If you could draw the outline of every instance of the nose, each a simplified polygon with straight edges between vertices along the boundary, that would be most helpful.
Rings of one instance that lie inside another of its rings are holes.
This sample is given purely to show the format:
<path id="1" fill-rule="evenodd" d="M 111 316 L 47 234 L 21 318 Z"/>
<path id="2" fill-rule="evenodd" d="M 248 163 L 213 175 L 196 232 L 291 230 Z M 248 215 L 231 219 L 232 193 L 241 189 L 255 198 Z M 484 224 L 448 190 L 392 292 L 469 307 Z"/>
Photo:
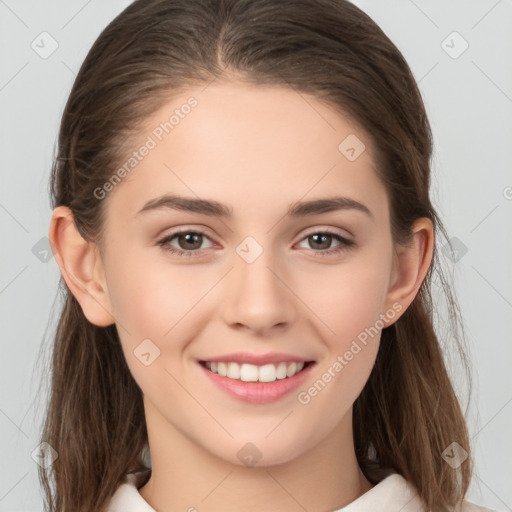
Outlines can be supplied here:
<path id="1" fill-rule="evenodd" d="M 271 258 L 270 251 L 264 250 L 258 258 L 250 263 L 237 255 L 234 267 L 227 277 L 229 283 L 225 290 L 226 296 L 223 312 L 224 320 L 230 327 L 241 330 L 248 330 L 261 335 L 268 334 L 277 329 L 281 332 L 292 324 L 296 319 L 298 313 L 291 278 L 282 265 L 277 265 L 275 259 Z"/>

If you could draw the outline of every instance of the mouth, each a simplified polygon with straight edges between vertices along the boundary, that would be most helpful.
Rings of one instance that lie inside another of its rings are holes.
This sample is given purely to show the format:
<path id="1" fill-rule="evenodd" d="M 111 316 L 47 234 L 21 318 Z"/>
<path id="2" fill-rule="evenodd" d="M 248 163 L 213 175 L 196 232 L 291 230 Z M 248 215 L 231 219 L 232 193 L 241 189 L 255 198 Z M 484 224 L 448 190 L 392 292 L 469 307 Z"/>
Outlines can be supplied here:
<path id="1" fill-rule="evenodd" d="M 213 373 L 226 378 L 246 382 L 253 382 L 268 383 L 291 378 L 304 370 L 314 363 L 313 361 L 307 361 L 291 362 L 283 361 L 276 363 L 270 363 L 262 365 L 258 365 L 246 363 L 240 364 L 233 361 L 200 361 L 199 363 L 205 368 Z"/>
<path id="2" fill-rule="evenodd" d="M 296 358 L 281 358 L 277 356 L 271 357 L 272 363 L 268 357 L 245 357 L 236 357 L 237 361 L 229 360 L 229 357 L 224 360 L 200 360 L 198 365 L 207 379 L 218 389 L 235 399 L 252 404 L 265 404 L 277 401 L 289 395 L 303 383 L 311 372 L 316 363 L 315 361 L 300 360 Z M 251 359 L 253 362 L 244 362 Z"/>

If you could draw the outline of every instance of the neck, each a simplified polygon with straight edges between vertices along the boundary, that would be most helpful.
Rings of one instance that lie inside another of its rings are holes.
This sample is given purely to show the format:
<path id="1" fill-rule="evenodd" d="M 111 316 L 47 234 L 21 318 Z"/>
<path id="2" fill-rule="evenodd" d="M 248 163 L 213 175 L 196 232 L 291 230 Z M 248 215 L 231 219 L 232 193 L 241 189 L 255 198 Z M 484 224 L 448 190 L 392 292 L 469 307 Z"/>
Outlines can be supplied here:
<path id="1" fill-rule="evenodd" d="M 313 448 L 284 463 L 269 466 L 257 465 L 250 467 L 231 463 L 213 455 L 174 428 L 161 417 L 153 416 L 147 409 L 147 418 L 155 421 L 147 421 L 152 470 L 150 480 L 138 490 L 144 500 L 158 512 L 172 510 L 195 511 L 222 510 L 226 512 L 243 510 L 252 511 L 270 510 L 295 511 L 301 508 L 308 510 L 336 510 L 350 503 L 373 487 L 360 470 L 354 451 L 351 410 L 328 436 Z"/>

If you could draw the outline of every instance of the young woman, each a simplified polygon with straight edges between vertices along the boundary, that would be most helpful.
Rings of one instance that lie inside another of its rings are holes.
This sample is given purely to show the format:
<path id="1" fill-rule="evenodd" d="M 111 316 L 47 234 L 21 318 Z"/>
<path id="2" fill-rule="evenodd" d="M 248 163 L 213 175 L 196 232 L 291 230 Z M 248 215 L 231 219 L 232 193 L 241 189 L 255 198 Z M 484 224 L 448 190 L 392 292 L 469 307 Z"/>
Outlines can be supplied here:
<path id="1" fill-rule="evenodd" d="M 447 235 L 429 197 L 432 138 L 422 99 L 406 61 L 380 28 L 359 9 L 345 0 L 138 0 L 122 12 L 97 38 L 79 72 L 62 118 L 58 153 L 51 176 L 53 214 L 50 229 L 51 244 L 62 273 L 65 302 L 55 339 L 51 397 L 42 437 L 59 455 L 41 474 L 50 511 L 296 511 L 415 511 L 484 510 L 464 500 L 473 471 L 466 423 L 450 381 L 433 324 L 432 277 L 436 271 L 454 319 L 460 312 L 438 265 L 436 234 Z"/>

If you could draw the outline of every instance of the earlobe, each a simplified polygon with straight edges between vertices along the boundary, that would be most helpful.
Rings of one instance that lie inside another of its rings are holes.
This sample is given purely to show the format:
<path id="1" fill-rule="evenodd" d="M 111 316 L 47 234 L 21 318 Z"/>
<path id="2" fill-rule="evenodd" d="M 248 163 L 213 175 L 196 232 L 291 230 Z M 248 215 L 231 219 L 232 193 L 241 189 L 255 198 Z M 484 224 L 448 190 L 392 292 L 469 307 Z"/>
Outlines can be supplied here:
<path id="1" fill-rule="evenodd" d="M 110 300 L 104 274 L 103 266 L 97 245 L 84 239 L 76 228 L 71 210 L 67 207 L 59 206 L 53 210 L 49 231 L 49 239 L 55 259 L 59 265 L 62 276 L 70 290 L 78 301 L 88 321 L 97 326 L 104 327 L 114 323 Z"/>
<path id="2" fill-rule="evenodd" d="M 416 296 L 428 270 L 432 261 L 435 235 L 433 225 L 431 220 L 427 218 L 421 218 L 416 220 L 413 226 L 413 233 L 411 243 L 409 247 L 405 247 L 401 245 L 396 246 L 394 257 L 394 265 L 386 302 L 387 308 L 391 308 L 395 304 L 401 304 L 400 314 L 394 317 L 393 321 L 385 325 L 388 326 L 395 322 L 402 315 L 412 302 Z"/>

